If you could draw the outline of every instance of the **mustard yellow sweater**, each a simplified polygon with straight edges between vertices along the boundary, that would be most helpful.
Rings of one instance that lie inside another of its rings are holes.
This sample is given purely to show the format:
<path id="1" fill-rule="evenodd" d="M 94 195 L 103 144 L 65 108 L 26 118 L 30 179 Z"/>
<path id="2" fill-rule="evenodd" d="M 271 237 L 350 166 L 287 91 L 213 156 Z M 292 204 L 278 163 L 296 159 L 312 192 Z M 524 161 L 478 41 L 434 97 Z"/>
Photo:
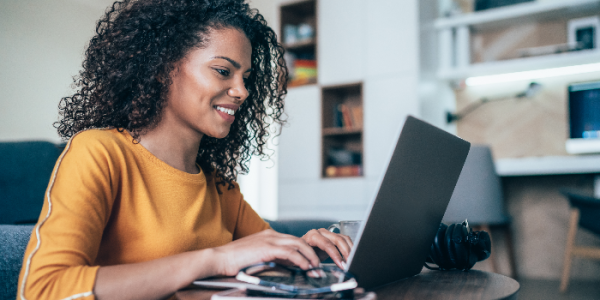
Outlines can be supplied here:
<path id="1" fill-rule="evenodd" d="M 97 270 L 101 266 L 141 262 L 193 250 L 221 246 L 233 240 L 267 229 L 269 225 L 260 218 L 243 199 L 238 186 L 230 190 L 220 185 L 221 195 L 217 190 L 214 176 L 201 173 L 191 174 L 175 169 L 157 158 L 138 143 L 132 143 L 132 137 L 126 132 L 106 129 L 84 131 L 71 139 L 55 166 L 44 199 L 44 205 L 27 247 L 19 280 L 17 299 L 94 299 L 93 291 Z"/>

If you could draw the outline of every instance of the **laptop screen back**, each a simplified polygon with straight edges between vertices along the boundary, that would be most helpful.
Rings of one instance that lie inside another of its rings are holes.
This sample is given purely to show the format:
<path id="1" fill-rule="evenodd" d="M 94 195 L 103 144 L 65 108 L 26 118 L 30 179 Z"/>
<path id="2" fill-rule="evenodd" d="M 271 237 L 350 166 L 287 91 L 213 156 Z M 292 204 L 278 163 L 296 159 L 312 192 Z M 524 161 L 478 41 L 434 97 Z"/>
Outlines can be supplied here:
<path id="1" fill-rule="evenodd" d="M 367 218 L 363 224 L 349 261 L 349 272 L 357 278 L 359 286 L 368 289 L 383 285 L 418 274 L 421 270 L 452 194 L 470 148 L 470 143 L 429 124 L 410 116 L 406 120 Z"/>

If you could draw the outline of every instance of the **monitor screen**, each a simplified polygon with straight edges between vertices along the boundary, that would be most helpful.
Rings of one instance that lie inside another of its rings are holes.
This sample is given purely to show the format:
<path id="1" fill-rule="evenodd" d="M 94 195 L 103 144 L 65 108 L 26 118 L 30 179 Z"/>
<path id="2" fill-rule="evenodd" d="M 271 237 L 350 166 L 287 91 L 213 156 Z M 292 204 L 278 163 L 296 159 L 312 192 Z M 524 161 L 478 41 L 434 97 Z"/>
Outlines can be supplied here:
<path id="1" fill-rule="evenodd" d="M 570 136 L 571 139 L 595 139 L 600 138 L 600 81 L 592 82 L 573 84 L 569 86 L 568 91 Z"/>

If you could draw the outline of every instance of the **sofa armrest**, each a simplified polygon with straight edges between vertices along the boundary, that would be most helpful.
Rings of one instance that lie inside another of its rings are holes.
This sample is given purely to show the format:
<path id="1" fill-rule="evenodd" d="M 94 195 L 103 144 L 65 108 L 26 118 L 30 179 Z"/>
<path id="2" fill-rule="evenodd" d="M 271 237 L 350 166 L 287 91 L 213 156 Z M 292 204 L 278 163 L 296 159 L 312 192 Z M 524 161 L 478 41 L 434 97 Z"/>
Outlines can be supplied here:
<path id="1" fill-rule="evenodd" d="M 35 225 L 0 225 L 0 299 L 16 299 L 18 279 L 22 264 L 25 250 L 34 226 Z"/>

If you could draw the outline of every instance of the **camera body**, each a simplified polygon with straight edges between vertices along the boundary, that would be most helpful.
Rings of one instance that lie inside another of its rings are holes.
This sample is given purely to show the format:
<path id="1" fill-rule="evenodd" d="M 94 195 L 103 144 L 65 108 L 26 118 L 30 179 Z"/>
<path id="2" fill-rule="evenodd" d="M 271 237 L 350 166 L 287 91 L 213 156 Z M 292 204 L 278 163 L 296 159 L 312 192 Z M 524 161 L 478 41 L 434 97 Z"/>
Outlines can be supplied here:
<path id="1" fill-rule="evenodd" d="M 485 260 L 491 255 L 491 242 L 489 234 L 484 231 L 473 231 L 468 225 L 467 219 L 465 222 L 448 225 L 441 223 L 437 233 L 431 246 L 430 253 L 425 263 L 425 267 L 435 270 L 446 270 L 457 269 L 467 271 L 473 267 L 476 262 Z M 429 266 L 428 263 L 437 264 L 437 268 Z"/>

